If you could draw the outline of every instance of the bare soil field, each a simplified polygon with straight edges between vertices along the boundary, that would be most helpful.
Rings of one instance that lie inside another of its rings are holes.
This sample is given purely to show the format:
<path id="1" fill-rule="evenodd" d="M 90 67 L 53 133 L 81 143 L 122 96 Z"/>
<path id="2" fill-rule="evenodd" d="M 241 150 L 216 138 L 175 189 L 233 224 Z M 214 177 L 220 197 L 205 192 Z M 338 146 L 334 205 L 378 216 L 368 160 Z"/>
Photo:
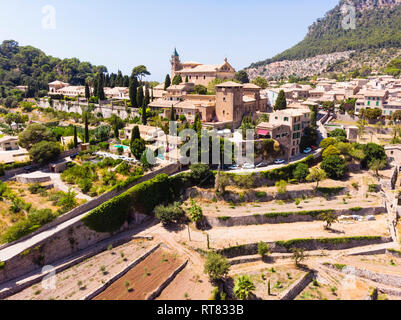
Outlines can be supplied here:
<path id="1" fill-rule="evenodd" d="M 324 229 L 324 223 L 320 221 L 283 224 L 258 225 L 223 228 L 214 228 L 208 231 L 210 238 L 210 243 L 213 248 L 218 249 L 238 245 L 254 243 L 261 241 L 272 242 L 270 241 L 288 240 L 300 238 L 330 238 L 360 236 L 381 236 L 388 237 L 389 233 L 387 223 L 387 215 L 377 215 L 375 221 L 350 222 L 344 223 L 336 223 L 332 225 L 332 230 L 329 231 Z M 205 245 L 204 237 L 202 234 L 198 239 L 193 235 L 194 239 L 199 240 L 199 245 Z M 182 232 L 180 235 L 185 239 L 186 234 Z"/>
<path id="2" fill-rule="evenodd" d="M 207 300 L 211 297 L 211 293 L 213 289 L 213 287 L 209 281 L 208 277 L 203 274 L 194 274 L 190 266 L 186 266 L 186 268 L 180 272 L 174 280 L 165 288 L 161 294 L 156 300 Z"/>
<path id="3" fill-rule="evenodd" d="M 390 255 L 382 254 L 383 255 L 360 256 L 346 256 L 341 258 L 339 263 L 349 266 L 352 266 L 357 268 L 364 269 L 379 273 L 396 275 L 401 277 L 401 259 Z"/>
<path id="4" fill-rule="evenodd" d="M 146 299 L 148 295 L 159 287 L 184 261 L 177 254 L 170 250 L 160 248 L 137 265 L 122 277 L 109 286 L 107 289 L 94 298 L 94 300 L 142 300 Z"/>
<path id="5" fill-rule="evenodd" d="M 156 245 L 156 241 L 140 240 L 133 240 L 129 242 L 101 253 L 57 274 L 55 289 L 44 289 L 40 283 L 32 286 L 8 298 L 8 300 L 80 300 L 95 290 L 105 282 L 126 268 L 128 264 L 137 259 Z M 104 271 L 100 270 L 104 266 Z"/>

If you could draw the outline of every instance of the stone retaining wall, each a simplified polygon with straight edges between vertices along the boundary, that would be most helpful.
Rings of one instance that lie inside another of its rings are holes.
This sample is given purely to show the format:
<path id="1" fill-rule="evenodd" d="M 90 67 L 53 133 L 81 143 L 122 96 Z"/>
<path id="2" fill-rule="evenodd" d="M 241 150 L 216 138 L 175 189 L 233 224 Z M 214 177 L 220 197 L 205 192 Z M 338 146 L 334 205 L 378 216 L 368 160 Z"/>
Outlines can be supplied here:
<path id="1" fill-rule="evenodd" d="M 161 242 L 140 257 L 129 264 L 126 268 L 103 284 L 97 289 L 91 293 L 86 296 L 83 300 L 91 300 L 98 295 L 108 288 L 110 285 L 119 279 L 127 273 L 134 267 L 160 248 L 161 244 Z"/>
<path id="2" fill-rule="evenodd" d="M 393 242 L 391 238 L 381 237 L 376 239 L 353 239 L 346 242 L 341 243 L 319 242 L 318 239 L 311 239 L 299 244 L 296 246 L 305 250 L 305 251 L 324 250 L 343 250 L 363 246 Z M 258 243 L 252 243 L 239 246 L 222 249 L 217 251 L 229 259 L 242 256 L 256 255 L 257 253 Z M 289 253 L 290 251 L 285 247 L 276 244 L 276 242 L 267 242 L 270 248 L 270 253 Z"/>
<path id="3" fill-rule="evenodd" d="M 295 283 L 286 291 L 281 295 L 280 300 L 292 300 L 296 298 L 311 282 L 314 278 L 315 277 L 314 272 L 311 271 L 306 274 L 298 281 Z"/>
<path id="4" fill-rule="evenodd" d="M 149 180 L 162 173 L 166 174 L 171 175 L 179 171 L 181 165 L 173 163 L 157 170 L 151 172 L 145 175 L 125 188 L 121 190 L 115 189 L 109 192 L 103 194 L 85 203 L 62 215 L 53 221 L 43 226 L 34 232 L 13 242 L 8 243 L 0 246 L 0 250 L 8 247 L 25 240 L 31 237 L 56 226 L 64 222 L 76 217 L 97 207 L 103 203 L 117 196 L 136 185 L 142 182 Z"/>
<path id="5" fill-rule="evenodd" d="M 221 218 L 209 216 L 205 216 L 205 222 L 211 227 L 224 227 L 243 226 L 250 225 L 273 224 L 289 223 L 304 222 L 309 222 L 318 220 L 318 218 L 311 215 L 301 214 L 295 214 L 287 216 L 279 216 L 272 218 L 262 214 L 260 215 L 253 215 L 239 216 L 225 217 Z M 359 215 L 363 216 L 370 215 L 375 215 L 383 213 L 386 213 L 386 207 L 376 207 L 364 208 L 357 212 L 352 211 L 348 209 L 344 209 L 334 210 L 333 214 L 337 216 L 346 215 Z"/>
<path id="6" fill-rule="evenodd" d="M 341 270 L 335 269 L 338 271 L 345 274 L 352 275 L 370 280 L 382 284 L 401 288 L 401 276 L 392 275 L 388 274 L 374 272 L 369 270 L 356 268 L 352 266 L 346 266 Z M 326 267 L 332 268 L 336 268 L 334 266 L 330 265 Z"/>
<path id="7" fill-rule="evenodd" d="M 166 279 L 155 291 L 148 295 L 149 296 L 145 299 L 148 300 L 153 300 L 157 298 L 162 292 L 176 277 L 186 266 L 188 264 L 188 260 L 187 260 L 180 266 Z"/>
<path id="8" fill-rule="evenodd" d="M 37 243 L 32 247 L 4 261 L 4 268 L 0 270 L 0 283 L 16 278 L 59 260 L 86 248 L 99 242 L 138 225 L 151 218 L 141 214 L 134 214 L 135 222 L 130 225 L 126 223 L 122 226 L 120 230 L 114 233 L 98 233 L 90 229 L 80 220 L 65 228 L 53 234 L 47 238 Z"/>
<path id="9" fill-rule="evenodd" d="M 269 202 L 275 200 L 288 200 L 306 197 L 310 197 L 315 196 L 323 197 L 325 196 L 322 192 L 318 192 L 312 188 L 307 189 L 299 190 L 287 190 L 285 194 L 280 194 L 277 192 L 263 194 L 263 192 L 258 192 L 254 190 L 249 189 L 243 192 L 239 193 L 228 191 L 225 192 L 220 198 L 227 202 L 239 203 L 262 202 Z M 184 197 L 191 198 L 199 198 L 204 200 L 211 201 L 218 198 L 214 191 L 204 190 L 194 187 L 187 190 Z M 336 192 L 336 196 L 340 195 L 344 195 L 351 191 L 347 188 L 345 188 L 337 193 Z"/>

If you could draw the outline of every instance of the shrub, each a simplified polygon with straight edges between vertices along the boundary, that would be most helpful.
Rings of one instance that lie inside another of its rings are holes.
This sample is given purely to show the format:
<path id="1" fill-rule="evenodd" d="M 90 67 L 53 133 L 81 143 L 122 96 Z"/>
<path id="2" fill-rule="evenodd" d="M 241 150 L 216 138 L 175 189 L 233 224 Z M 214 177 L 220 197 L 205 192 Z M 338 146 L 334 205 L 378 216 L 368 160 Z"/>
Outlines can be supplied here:
<path id="1" fill-rule="evenodd" d="M 354 208 L 350 208 L 349 210 L 354 212 L 358 212 L 362 210 L 362 207 L 352 207 Z"/>
<path id="2" fill-rule="evenodd" d="M 161 205 L 157 206 L 154 210 L 155 214 L 155 217 L 160 220 L 163 224 L 167 224 L 172 222 L 176 222 L 180 220 L 184 215 L 184 211 L 181 207 L 180 203 L 176 202 L 174 204 L 166 206 Z"/>
<path id="3" fill-rule="evenodd" d="M 285 194 L 287 191 L 287 182 L 283 180 L 279 181 L 277 181 L 275 185 L 277 189 L 277 192 L 280 194 Z"/>
<path id="4" fill-rule="evenodd" d="M 331 156 L 336 155 L 340 155 L 340 151 L 333 145 L 331 145 L 325 149 L 322 154 L 322 156 L 323 160 Z"/>
<path id="5" fill-rule="evenodd" d="M 258 254 L 263 257 L 270 252 L 270 247 L 264 242 L 262 241 L 258 243 Z"/>
<path id="6" fill-rule="evenodd" d="M 300 182 L 305 181 L 306 178 L 309 174 L 309 168 L 307 164 L 303 163 L 299 163 L 296 167 L 293 173 L 293 175 L 296 180 Z"/>
<path id="7" fill-rule="evenodd" d="M 224 257 L 220 255 L 215 252 L 209 252 L 207 255 L 206 261 L 204 267 L 204 272 L 209 275 L 209 278 L 214 281 L 218 280 L 224 277 L 228 274 L 230 267 L 228 260 Z"/>
<path id="8" fill-rule="evenodd" d="M 235 282 L 234 288 L 233 290 L 236 297 L 241 300 L 245 300 L 249 298 L 252 294 L 255 289 L 255 287 L 253 283 L 247 275 L 243 275 L 238 278 Z"/>
<path id="9" fill-rule="evenodd" d="M 339 179 L 343 178 L 347 171 L 347 167 L 344 159 L 341 157 L 337 155 L 332 155 L 328 157 L 322 162 L 321 167 L 326 173 L 329 178 L 335 179 Z"/>
<path id="10" fill-rule="evenodd" d="M 257 198 L 262 199 L 260 198 L 264 198 L 268 195 L 267 194 L 266 192 L 256 192 L 256 194 L 255 194 Z"/>
<path id="11" fill-rule="evenodd" d="M 29 185 L 28 190 L 33 194 L 38 194 L 46 190 L 46 188 L 39 183 L 36 183 Z"/>

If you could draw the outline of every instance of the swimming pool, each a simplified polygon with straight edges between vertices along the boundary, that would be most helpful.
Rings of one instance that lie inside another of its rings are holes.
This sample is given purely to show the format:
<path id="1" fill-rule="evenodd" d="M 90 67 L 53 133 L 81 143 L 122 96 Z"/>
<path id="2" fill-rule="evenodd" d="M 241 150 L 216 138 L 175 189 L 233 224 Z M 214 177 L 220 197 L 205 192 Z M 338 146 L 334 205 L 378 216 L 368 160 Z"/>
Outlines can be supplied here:
<path id="1" fill-rule="evenodd" d="M 114 145 L 115 148 L 122 148 L 126 150 L 127 149 L 129 149 L 129 147 L 124 145 Z"/>

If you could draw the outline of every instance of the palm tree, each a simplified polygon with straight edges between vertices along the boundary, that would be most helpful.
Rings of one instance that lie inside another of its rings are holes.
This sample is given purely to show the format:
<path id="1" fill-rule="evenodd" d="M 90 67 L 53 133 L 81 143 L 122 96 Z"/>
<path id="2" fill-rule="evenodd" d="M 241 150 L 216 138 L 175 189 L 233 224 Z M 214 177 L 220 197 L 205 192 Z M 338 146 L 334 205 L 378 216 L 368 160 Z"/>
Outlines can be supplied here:
<path id="1" fill-rule="evenodd" d="M 238 278 L 235 283 L 234 289 L 234 293 L 237 298 L 241 300 L 245 300 L 249 298 L 253 293 L 255 289 L 255 287 L 253 283 L 247 275 L 243 275 Z"/>

